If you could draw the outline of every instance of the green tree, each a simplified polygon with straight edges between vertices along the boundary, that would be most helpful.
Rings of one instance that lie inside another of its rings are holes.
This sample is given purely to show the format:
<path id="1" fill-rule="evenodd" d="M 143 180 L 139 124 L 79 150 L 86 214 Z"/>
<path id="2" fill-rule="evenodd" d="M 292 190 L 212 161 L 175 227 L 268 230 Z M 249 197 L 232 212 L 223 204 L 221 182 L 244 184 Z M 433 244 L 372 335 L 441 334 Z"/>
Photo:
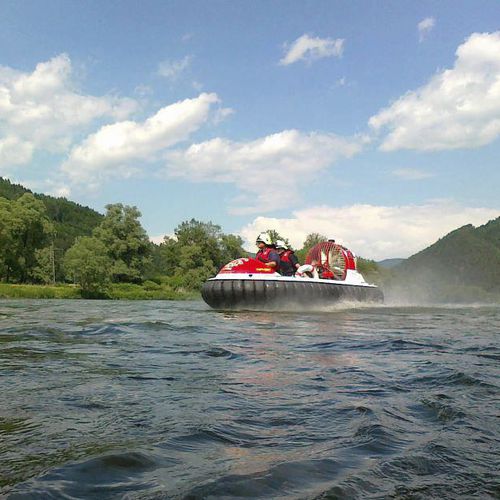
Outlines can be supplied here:
<path id="1" fill-rule="evenodd" d="M 183 222 L 176 227 L 174 237 L 166 237 L 163 243 L 154 247 L 152 263 L 147 274 L 157 280 L 160 275 L 168 276 L 170 284 L 176 288 L 184 288 L 190 290 L 199 289 L 201 285 L 208 277 L 213 276 L 225 263 L 247 254 L 242 247 L 243 240 L 238 236 L 223 233 L 221 227 L 210 222 L 203 222 L 193 219 Z"/>
<path id="2" fill-rule="evenodd" d="M 182 248 L 195 245 L 198 246 L 199 254 L 211 260 L 216 266 L 222 263 L 222 249 L 219 241 L 222 235 L 221 227 L 210 222 L 206 223 L 192 219 L 189 221 L 182 222 L 174 231 L 177 241 L 177 246 Z"/>
<path id="3" fill-rule="evenodd" d="M 138 220 L 141 214 L 137 208 L 120 204 L 111 204 L 106 206 L 107 212 L 102 222 L 93 232 L 94 236 L 104 244 L 112 261 L 112 272 L 114 281 L 125 282 L 140 282 L 143 278 L 144 271 L 149 261 L 152 245 L 145 231 Z"/>
<path id="4" fill-rule="evenodd" d="M 247 255 L 243 248 L 243 241 L 241 237 L 236 235 L 230 234 L 223 234 L 220 238 L 220 242 L 222 250 L 222 261 L 221 265 L 241 257 Z"/>
<path id="5" fill-rule="evenodd" d="M 362 274 L 364 278 L 367 282 L 374 283 L 378 285 L 382 285 L 391 278 L 393 274 L 393 270 L 384 268 L 376 263 L 375 261 L 358 257 L 357 258 L 357 270 Z"/>
<path id="6" fill-rule="evenodd" d="M 93 229 L 103 220 L 103 215 L 87 207 L 85 207 L 60 197 L 56 198 L 46 195 L 33 193 L 28 189 L 20 185 L 11 183 L 8 179 L 4 179 L 0 177 L 0 198 L 6 198 L 7 200 L 14 201 L 27 193 L 33 194 L 36 199 L 42 201 L 46 210 L 46 215 L 55 228 L 55 235 L 51 240 L 54 246 L 54 265 L 56 278 L 60 280 L 64 278 L 62 270 L 62 258 L 67 249 L 71 247 L 77 236 L 91 236 Z M 5 278 L 6 271 L 0 271 L 0 277 Z M 4 260 L 0 255 L 0 261 Z M 14 275 L 12 279 L 18 279 Z M 38 281 L 38 277 L 34 278 Z"/>
<path id="7" fill-rule="evenodd" d="M 16 200 L 10 201 L 3 199 L 0 205 L 0 216 L 2 220 L 0 227 L 0 232 L 2 236 L 2 266 L 3 275 L 8 281 L 12 279 L 19 282 L 31 281 L 35 279 L 35 269 L 38 264 L 39 251 L 51 243 L 55 234 L 54 228 L 47 216 L 44 204 L 30 193 L 25 193 Z"/>
<path id="8" fill-rule="evenodd" d="M 209 222 L 203 222 L 192 219 L 180 224 L 175 230 L 176 242 L 174 242 L 174 248 L 176 251 L 180 248 L 188 246 L 197 245 L 201 260 L 210 260 L 217 269 L 221 267 L 229 261 L 246 254 L 242 247 L 243 241 L 239 236 L 224 234 L 220 226 Z"/>
<path id="9" fill-rule="evenodd" d="M 297 258 L 298 256 L 299 261 L 304 262 L 308 252 L 312 247 L 318 243 L 323 242 L 328 240 L 327 237 L 319 233 L 311 233 L 307 235 L 305 242 L 304 240 L 302 249 L 296 252 Z"/>
<path id="10" fill-rule="evenodd" d="M 303 244 L 303 249 L 308 250 L 317 244 L 328 240 L 329 239 L 325 236 L 319 233 L 311 233 L 307 235 L 306 239 Z"/>
<path id="11" fill-rule="evenodd" d="M 269 229 L 265 231 L 270 237 L 272 242 L 274 243 L 278 240 L 282 240 L 287 244 L 285 245 L 289 245 L 289 241 L 288 238 L 283 237 L 277 230 L 271 229 Z"/>
<path id="12" fill-rule="evenodd" d="M 12 226 L 12 213 L 11 206 L 12 202 L 0 196 L 0 277 L 8 281 L 10 277 L 10 266 L 12 258 L 10 254 L 12 251 L 13 246 L 11 226 Z"/>
<path id="13" fill-rule="evenodd" d="M 67 277 L 80 286 L 84 294 L 96 294 L 103 293 L 111 278 L 112 270 L 112 260 L 108 254 L 108 250 L 103 242 L 94 237 L 78 237 L 73 245 L 66 253 L 64 259 L 64 267 Z"/>
<path id="14" fill-rule="evenodd" d="M 183 288 L 190 289 L 199 289 L 205 280 L 216 273 L 217 268 L 213 261 L 205 254 L 199 245 L 192 245 L 190 246 L 184 246 L 179 248 L 179 261 L 174 274 L 178 282 Z"/>
<path id="15" fill-rule="evenodd" d="M 45 284 L 54 283 L 55 279 L 54 245 L 51 245 L 35 251 L 37 263 L 33 270 L 33 276 L 36 281 L 40 282 Z"/>
<path id="16" fill-rule="evenodd" d="M 160 282 L 163 276 L 173 276 L 178 260 L 176 253 L 176 240 L 169 237 L 165 237 L 163 242 L 157 245 L 152 245 L 152 251 L 151 258 L 147 266 L 145 273 L 147 279 L 157 281 L 155 282 Z"/>

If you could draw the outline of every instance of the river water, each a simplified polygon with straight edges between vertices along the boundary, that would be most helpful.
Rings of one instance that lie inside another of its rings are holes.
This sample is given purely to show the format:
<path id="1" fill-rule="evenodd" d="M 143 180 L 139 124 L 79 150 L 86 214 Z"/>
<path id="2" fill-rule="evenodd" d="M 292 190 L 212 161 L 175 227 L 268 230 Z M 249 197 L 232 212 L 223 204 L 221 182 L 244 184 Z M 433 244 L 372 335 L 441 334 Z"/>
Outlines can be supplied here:
<path id="1" fill-rule="evenodd" d="M 17 498 L 249 498 L 499 498 L 500 436 L 499 426 L 500 306 L 440 307 L 345 307 L 313 314 L 223 313 L 212 311 L 202 302 L 25 301 L 0 301 L 0 497 Z"/>

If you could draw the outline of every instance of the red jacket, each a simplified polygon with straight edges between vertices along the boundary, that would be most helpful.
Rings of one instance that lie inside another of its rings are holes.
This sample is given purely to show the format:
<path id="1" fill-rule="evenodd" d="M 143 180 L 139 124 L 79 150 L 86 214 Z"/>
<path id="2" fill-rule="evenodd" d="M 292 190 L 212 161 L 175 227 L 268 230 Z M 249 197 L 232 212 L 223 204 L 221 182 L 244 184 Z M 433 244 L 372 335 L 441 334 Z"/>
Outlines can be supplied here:
<path id="1" fill-rule="evenodd" d="M 256 255 L 256 259 L 263 263 L 276 262 L 276 268 L 272 268 L 277 272 L 279 269 L 279 263 L 280 259 L 275 249 L 270 247 L 266 247 L 258 251 Z"/>
<path id="2" fill-rule="evenodd" d="M 286 250 L 280 254 L 280 271 L 283 275 L 288 276 L 293 276 L 296 270 L 296 265 L 299 261 L 292 250 Z"/>

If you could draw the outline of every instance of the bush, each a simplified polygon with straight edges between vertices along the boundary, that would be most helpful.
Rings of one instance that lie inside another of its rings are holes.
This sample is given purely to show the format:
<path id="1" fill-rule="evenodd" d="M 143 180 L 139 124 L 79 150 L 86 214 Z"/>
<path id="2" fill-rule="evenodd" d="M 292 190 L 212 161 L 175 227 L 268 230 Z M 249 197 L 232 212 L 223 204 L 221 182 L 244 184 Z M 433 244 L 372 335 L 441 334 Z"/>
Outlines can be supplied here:
<path id="1" fill-rule="evenodd" d="M 95 238 L 91 237 L 82 237 L 77 239 L 75 243 L 67 252 L 64 259 L 64 266 L 67 276 L 80 286 L 84 295 L 89 296 L 99 296 L 104 294 L 111 277 L 112 260 L 108 257 L 106 248 L 104 244 Z"/>
<path id="2" fill-rule="evenodd" d="M 15 298 L 38 299 L 72 299 L 81 297 L 80 288 L 70 285 L 45 286 L 43 285 L 19 285 L 0 283 L 0 298 Z"/>

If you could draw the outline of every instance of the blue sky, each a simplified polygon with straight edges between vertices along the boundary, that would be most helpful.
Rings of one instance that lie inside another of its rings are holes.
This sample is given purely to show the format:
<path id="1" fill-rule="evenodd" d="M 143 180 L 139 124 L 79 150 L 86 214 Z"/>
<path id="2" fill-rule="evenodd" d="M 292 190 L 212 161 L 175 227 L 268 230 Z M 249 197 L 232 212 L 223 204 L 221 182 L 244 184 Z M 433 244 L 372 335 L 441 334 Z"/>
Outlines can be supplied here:
<path id="1" fill-rule="evenodd" d="M 344 242 L 359 254 L 377 259 L 412 255 L 452 229 L 467 223 L 480 224 L 500 215 L 500 3 L 496 0 L 415 2 L 411 1 L 169 1 L 54 1 L 40 2 L 15 0 L 0 3 L 0 174 L 40 192 L 64 196 L 102 211 L 107 203 L 119 202 L 139 206 L 146 231 L 155 238 L 172 233 L 177 224 L 192 217 L 220 224 L 226 232 L 240 233 L 250 244 L 260 229 L 276 228 L 298 247 L 309 232 L 320 232 Z"/>

